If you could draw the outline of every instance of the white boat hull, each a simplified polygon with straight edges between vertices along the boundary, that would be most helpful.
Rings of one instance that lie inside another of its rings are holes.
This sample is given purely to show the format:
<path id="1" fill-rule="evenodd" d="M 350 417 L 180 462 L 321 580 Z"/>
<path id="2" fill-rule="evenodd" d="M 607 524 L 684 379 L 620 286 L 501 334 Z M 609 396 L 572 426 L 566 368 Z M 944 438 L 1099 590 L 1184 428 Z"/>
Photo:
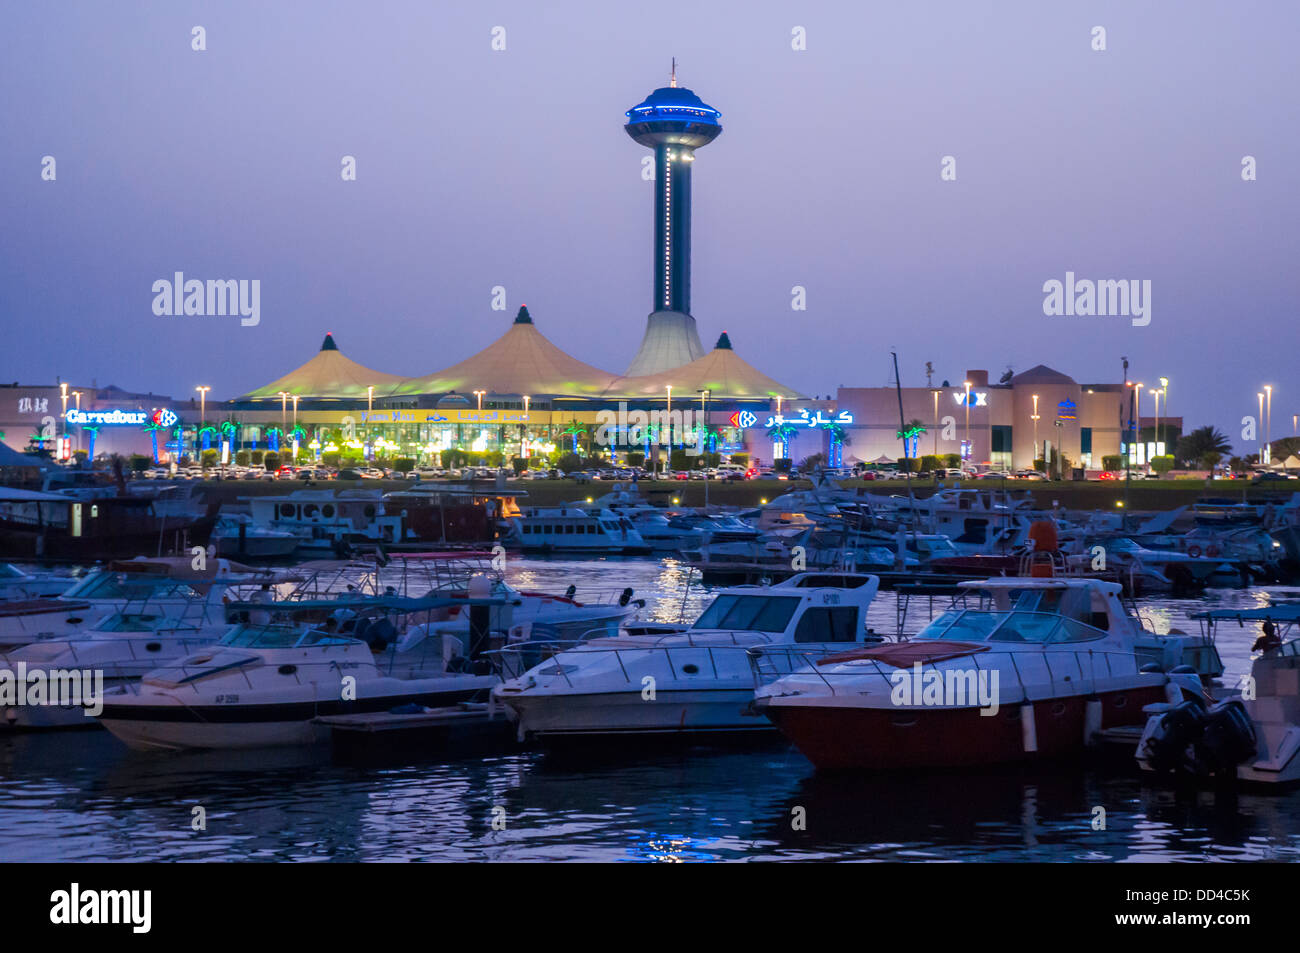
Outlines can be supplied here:
<path id="1" fill-rule="evenodd" d="M 519 738 L 589 737 L 623 735 L 649 735 L 772 732 L 776 729 L 770 722 L 749 710 L 754 695 L 752 688 L 706 690 L 658 691 L 654 700 L 644 700 L 639 692 L 528 695 L 499 692 L 497 698 L 515 715 Z"/>

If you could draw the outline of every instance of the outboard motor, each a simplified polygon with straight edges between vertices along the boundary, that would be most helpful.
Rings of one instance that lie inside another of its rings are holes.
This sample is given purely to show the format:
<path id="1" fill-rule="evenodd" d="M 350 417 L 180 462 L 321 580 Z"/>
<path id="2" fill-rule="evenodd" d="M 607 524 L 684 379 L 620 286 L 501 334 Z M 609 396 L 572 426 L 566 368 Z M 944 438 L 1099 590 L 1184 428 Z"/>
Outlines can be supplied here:
<path id="1" fill-rule="evenodd" d="M 1157 727 L 1147 741 L 1147 760 L 1154 770 L 1164 773 L 1179 771 L 1187 767 L 1189 758 L 1188 749 L 1201 739 L 1205 724 L 1205 712 L 1203 704 L 1199 699 L 1193 698 L 1174 706 L 1162 715 Z"/>
<path id="2" fill-rule="evenodd" d="M 397 638 L 397 631 L 392 621 L 386 618 L 372 620 L 363 620 L 358 625 L 356 635 L 368 644 L 373 651 L 378 652 L 382 651 Z"/>
<path id="3" fill-rule="evenodd" d="M 473 670 L 477 672 L 481 667 L 486 671 L 488 667 L 488 662 L 481 657 L 490 648 L 490 630 L 491 607 L 487 605 L 470 605 L 469 610 L 469 659 Z M 470 577 L 467 590 L 468 598 L 472 600 L 485 600 L 491 598 L 492 582 L 488 576 L 480 573 Z"/>
<path id="4" fill-rule="evenodd" d="M 570 584 L 566 589 L 565 594 L 565 598 L 571 600 L 573 599 L 576 593 L 576 585 Z"/>
<path id="5" fill-rule="evenodd" d="M 1257 756 L 1257 740 L 1254 726 L 1242 702 L 1236 699 L 1230 699 L 1215 705 L 1204 715 L 1204 728 L 1199 742 L 1195 745 L 1198 767 L 1221 776 L 1234 774 L 1237 765 L 1253 759 Z"/>

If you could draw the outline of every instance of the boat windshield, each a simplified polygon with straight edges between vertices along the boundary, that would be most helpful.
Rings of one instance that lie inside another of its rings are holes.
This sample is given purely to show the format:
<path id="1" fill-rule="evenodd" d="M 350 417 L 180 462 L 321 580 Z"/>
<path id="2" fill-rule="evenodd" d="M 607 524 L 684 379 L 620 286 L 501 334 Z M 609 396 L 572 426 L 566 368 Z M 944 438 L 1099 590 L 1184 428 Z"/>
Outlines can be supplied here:
<path id="1" fill-rule="evenodd" d="M 192 585 L 186 582 L 165 577 L 108 572 L 97 572 L 74 584 L 64 595 L 69 598 L 114 600 L 143 598 L 185 600 L 202 598 L 202 594 Z"/>
<path id="2" fill-rule="evenodd" d="M 114 613 L 95 627 L 97 632 L 130 632 L 153 631 L 161 626 L 161 617 L 155 614 L 121 613 Z"/>
<path id="3" fill-rule="evenodd" d="M 1086 623 L 1054 613 L 1033 611 L 1014 611 L 1008 612 L 973 610 L 951 610 L 936 618 L 913 638 L 918 639 L 941 639 L 954 641 L 1047 644 L 1088 641 L 1105 637 L 1107 633 Z"/>
<path id="4" fill-rule="evenodd" d="M 300 626 L 284 625 L 266 625 L 244 624 L 233 628 L 220 640 L 220 644 L 230 647 L 257 648 L 285 648 L 348 644 L 357 640 L 315 629 L 304 629 Z"/>
<path id="5" fill-rule="evenodd" d="M 784 632 L 800 601 L 799 597 L 787 597 L 720 595 L 693 624 L 692 629 L 707 629 L 770 632 Z"/>

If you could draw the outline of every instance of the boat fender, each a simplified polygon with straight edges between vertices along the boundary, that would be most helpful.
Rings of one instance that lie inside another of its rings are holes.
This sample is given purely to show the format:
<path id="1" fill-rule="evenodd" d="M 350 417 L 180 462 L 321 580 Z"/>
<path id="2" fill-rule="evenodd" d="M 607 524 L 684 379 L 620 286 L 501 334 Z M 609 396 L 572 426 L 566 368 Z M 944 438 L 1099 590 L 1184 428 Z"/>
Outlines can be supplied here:
<path id="1" fill-rule="evenodd" d="M 633 593 L 633 588 L 625 588 L 621 594 L 619 600 L 619 606 L 626 607 L 631 600 Z"/>
<path id="2" fill-rule="evenodd" d="M 1027 701 L 1020 706 L 1020 719 L 1022 730 L 1022 739 L 1024 751 L 1028 753 L 1036 753 L 1038 749 L 1036 727 L 1033 704 Z"/>
<path id="3" fill-rule="evenodd" d="M 1189 699 L 1174 706 L 1160 716 L 1158 724 L 1146 740 L 1146 759 L 1154 771 L 1162 773 L 1176 772 L 1188 767 L 1188 750 L 1200 737 L 1204 728 L 1204 709 L 1198 699 Z"/>
<path id="4" fill-rule="evenodd" d="M 1211 544 L 1206 547 L 1206 556 L 1213 558 L 1218 556 L 1220 552 L 1216 545 Z"/>
<path id="5" fill-rule="evenodd" d="M 1213 706 L 1204 716 L 1204 730 L 1195 748 L 1199 769 L 1221 775 L 1234 774 L 1237 765 L 1256 758 L 1258 745 L 1254 725 L 1242 702 L 1236 699 L 1230 699 Z"/>
<path id="6" fill-rule="evenodd" d="M 1090 747 L 1095 746 L 1098 742 L 1103 725 L 1103 705 L 1100 699 L 1090 697 L 1085 704 L 1084 737 L 1085 746 Z"/>
<path id="7" fill-rule="evenodd" d="M 1190 545 L 1187 550 L 1187 554 L 1191 557 L 1198 558 L 1202 555 L 1202 551 L 1198 545 Z"/>

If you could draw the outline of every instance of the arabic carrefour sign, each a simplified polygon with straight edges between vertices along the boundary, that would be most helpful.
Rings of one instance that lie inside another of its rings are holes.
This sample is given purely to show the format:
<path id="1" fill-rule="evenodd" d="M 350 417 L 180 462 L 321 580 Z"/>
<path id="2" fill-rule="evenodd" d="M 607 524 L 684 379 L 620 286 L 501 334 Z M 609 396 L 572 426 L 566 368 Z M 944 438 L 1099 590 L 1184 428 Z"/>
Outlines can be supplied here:
<path id="1" fill-rule="evenodd" d="M 787 418 L 779 414 L 769 416 L 765 425 L 769 429 L 784 425 L 803 426 L 811 428 L 824 427 L 830 424 L 837 424 L 843 426 L 851 425 L 854 420 L 853 414 L 847 411 L 826 411 L 833 416 L 824 416 L 820 410 L 811 413 L 806 409 L 801 409 L 798 417 Z"/>

